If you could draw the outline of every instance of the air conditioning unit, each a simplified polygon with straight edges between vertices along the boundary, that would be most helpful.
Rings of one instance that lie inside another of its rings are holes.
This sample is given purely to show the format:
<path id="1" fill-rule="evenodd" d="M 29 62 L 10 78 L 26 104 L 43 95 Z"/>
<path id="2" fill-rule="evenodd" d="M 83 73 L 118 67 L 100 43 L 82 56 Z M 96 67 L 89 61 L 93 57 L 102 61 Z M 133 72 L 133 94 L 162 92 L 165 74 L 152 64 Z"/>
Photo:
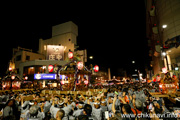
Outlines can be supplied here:
<path id="1" fill-rule="evenodd" d="M 159 45 L 155 45 L 155 49 L 157 53 L 158 51 L 160 54 L 161 50 L 161 46 Z"/>
<path id="2" fill-rule="evenodd" d="M 158 27 L 154 26 L 156 27 L 152 27 L 152 30 L 154 34 L 158 34 Z"/>
<path id="3" fill-rule="evenodd" d="M 155 6 L 152 6 L 151 10 L 150 11 L 150 16 L 155 16 Z"/>

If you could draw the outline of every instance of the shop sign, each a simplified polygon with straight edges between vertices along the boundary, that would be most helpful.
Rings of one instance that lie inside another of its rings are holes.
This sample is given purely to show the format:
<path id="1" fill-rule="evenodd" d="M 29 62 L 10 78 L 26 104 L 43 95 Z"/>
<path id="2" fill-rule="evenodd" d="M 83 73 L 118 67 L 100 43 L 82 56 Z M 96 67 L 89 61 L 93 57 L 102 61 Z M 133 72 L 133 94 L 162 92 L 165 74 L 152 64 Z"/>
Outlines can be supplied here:
<path id="1" fill-rule="evenodd" d="M 54 67 L 54 72 L 57 73 L 58 69 L 58 67 Z"/>
<path id="2" fill-rule="evenodd" d="M 64 46 L 54 45 L 47 45 L 47 60 L 64 60 Z"/>
<path id="3" fill-rule="evenodd" d="M 58 76 L 54 73 L 52 74 L 34 74 L 34 78 L 35 80 L 39 80 L 44 79 L 45 80 L 52 79 L 56 79 L 57 77 Z M 64 75 L 60 75 L 60 79 L 68 79 L 68 77 Z"/>
<path id="4" fill-rule="evenodd" d="M 38 80 L 45 79 L 56 79 L 56 74 L 34 74 L 34 79 Z"/>

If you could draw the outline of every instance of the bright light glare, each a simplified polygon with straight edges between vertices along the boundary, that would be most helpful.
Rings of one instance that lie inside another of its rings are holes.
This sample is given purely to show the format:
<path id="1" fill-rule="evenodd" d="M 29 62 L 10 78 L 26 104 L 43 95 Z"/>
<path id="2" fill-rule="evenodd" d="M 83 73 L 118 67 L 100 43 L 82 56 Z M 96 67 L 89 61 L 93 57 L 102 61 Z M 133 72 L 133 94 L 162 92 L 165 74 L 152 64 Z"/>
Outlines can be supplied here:
<path id="1" fill-rule="evenodd" d="M 46 66 L 42 66 L 42 69 L 46 69 Z"/>
<path id="2" fill-rule="evenodd" d="M 91 59 L 93 59 L 93 56 L 88 57 Z"/>
<path id="3" fill-rule="evenodd" d="M 165 56 L 166 56 L 166 52 L 162 52 L 162 55 Z"/>
<path id="4" fill-rule="evenodd" d="M 177 67 L 175 67 L 175 70 L 178 71 L 180 69 Z"/>
<path id="5" fill-rule="evenodd" d="M 162 25 L 162 28 L 167 28 L 167 25 Z"/>

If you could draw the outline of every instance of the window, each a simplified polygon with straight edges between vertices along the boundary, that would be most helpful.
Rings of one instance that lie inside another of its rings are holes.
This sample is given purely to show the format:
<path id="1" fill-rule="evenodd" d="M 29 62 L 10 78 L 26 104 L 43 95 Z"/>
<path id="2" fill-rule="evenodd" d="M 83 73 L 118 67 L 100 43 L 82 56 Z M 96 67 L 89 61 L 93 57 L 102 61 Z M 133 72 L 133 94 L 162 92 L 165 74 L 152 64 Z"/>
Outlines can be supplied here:
<path id="1" fill-rule="evenodd" d="M 45 44 L 44 46 L 44 50 L 46 50 L 47 49 Z"/>
<path id="2" fill-rule="evenodd" d="M 40 66 L 40 73 L 46 73 L 46 66 L 42 66 L 41 68 Z"/>
<path id="3" fill-rule="evenodd" d="M 35 71 L 34 67 L 29 67 L 28 70 L 28 75 L 31 75 L 35 73 Z"/>
<path id="4" fill-rule="evenodd" d="M 16 56 L 16 61 L 20 61 L 21 59 L 21 55 L 17 55 L 19 56 Z"/>
<path id="5" fill-rule="evenodd" d="M 26 56 L 26 60 L 30 60 L 30 56 Z"/>

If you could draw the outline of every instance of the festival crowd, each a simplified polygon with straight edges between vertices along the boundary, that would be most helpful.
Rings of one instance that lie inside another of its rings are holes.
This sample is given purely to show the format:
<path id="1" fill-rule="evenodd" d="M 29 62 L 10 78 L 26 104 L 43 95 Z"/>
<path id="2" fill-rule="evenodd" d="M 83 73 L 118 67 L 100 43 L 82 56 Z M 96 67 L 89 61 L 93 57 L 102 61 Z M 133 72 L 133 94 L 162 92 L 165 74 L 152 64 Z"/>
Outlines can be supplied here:
<path id="1" fill-rule="evenodd" d="M 150 85 L 150 84 L 131 83 L 133 84 L 116 85 L 108 86 L 107 92 L 99 91 L 92 94 L 88 90 L 85 95 L 80 92 L 75 95 L 70 93 L 66 94 L 42 94 L 42 90 L 36 90 L 18 91 L 14 92 L 10 91 L 0 92 L 0 119 L 3 120 L 150 120 L 169 119 L 173 120 L 178 118 L 180 114 L 180 100 L 178 96 L 174 97 L 170 96 L 168 98 L 154 97 L 149 93 L 158 92 L 159 88 L 154 84 Z M 26 99 L 29 95 L 33 99 Z"/>

